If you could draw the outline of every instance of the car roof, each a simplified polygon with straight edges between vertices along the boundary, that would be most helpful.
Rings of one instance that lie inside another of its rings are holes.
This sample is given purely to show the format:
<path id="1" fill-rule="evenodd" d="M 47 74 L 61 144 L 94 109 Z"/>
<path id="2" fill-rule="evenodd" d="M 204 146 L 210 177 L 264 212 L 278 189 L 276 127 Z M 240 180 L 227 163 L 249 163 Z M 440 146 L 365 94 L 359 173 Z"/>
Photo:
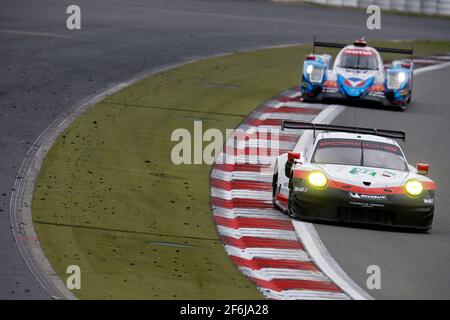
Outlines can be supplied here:
<path id="1" fill-rule="evenodd" d="M 364 134 L 347 133 L 341 132 L 322 132 L 316 136 L 318 140 L 325 139 L 355 139 L 369 141 L 385 143 L 390 144 L 397 146 L 399 146 L 397 142 L 395 140 L 388 138 L 374 135 Z"/>

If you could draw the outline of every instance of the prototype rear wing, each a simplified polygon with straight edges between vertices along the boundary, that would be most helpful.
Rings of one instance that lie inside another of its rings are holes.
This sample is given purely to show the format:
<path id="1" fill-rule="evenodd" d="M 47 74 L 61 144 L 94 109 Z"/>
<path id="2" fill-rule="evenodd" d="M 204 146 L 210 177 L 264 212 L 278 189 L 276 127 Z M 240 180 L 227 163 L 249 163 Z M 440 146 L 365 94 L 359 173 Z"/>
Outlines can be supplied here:
<path id="1" fill-rule="evenodd" d="M 370 128 L 354 127 L 333 125 L 321 124 L 310 123 L 291 121 L 282 121 L 282 130 L 286 129 L 307 130 L 314 130 L 314 138 L 315 136 L 315 131 L 318 130 L 335 132 L 339 132 L 361 134 L 367 134 L 396 139 L 404 141 L 406 140 L 406 136 L 405 132 L 401 131 L 388 130 L 384 129 Z"/>
<path id="2" fill-rule="evenodd" d="M 411 49 L 386 48 L 384 47 L 372 47 L 375 49 L 379 52 L 392 53 L 409 55 L 412 57 L 414 52 L 414 48 L 412 44 Z M 349 44 L 345 44 L 326 42 L 321 42 L 316 40 L 316 36 L 314 36 L 313 47 L 313 54 L 315 54 L 316 47 L 321 47 L 336 48 L 341 49 L 347 46 Z"/>

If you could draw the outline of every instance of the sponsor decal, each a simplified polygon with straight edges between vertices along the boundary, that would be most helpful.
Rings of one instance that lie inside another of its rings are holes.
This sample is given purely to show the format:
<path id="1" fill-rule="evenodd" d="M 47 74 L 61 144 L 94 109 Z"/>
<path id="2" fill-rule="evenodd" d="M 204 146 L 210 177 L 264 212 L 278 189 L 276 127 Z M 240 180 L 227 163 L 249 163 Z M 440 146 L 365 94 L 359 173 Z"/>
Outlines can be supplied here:
<path id="1" fill-rule="evenodd" d="M 347 86 L 354 87 L 363 87 L 366 83 L 366 81 L 358 78 L 347 78 L 349 79 L 345 79 L 344 82 Z"/>
<path id="2" fill-rule="evenodd" d="M 348 172 L 351 174 L 355 175 L 362 174 L 369 175 L 373 177 L 374 177 L 378 174 L 377 173 L 375 170 L 364 168 L 360 168 L 354 167 Z"/>
<path id="3" fill-rule="evenodd" d="M 409 95 L 409 89 L 404 89 L 400 91 L 400 95 L 403 96 L 407 95 L 408 93 Z"/>
<path id="4" fill-rule="evenodd" d="M 350 202 L 351 205 L 357 206 L 365 208 L 380 208 L 384 207 L 384 204 L 369 203 L 363 202 Z"/>
<path id="5" fill-rule="evenodd" d="M 324 82 L 324 86 L 327 87 L 333 88 L 337 88 L 338 86 L 336 81 L 327 80 Z"/>
<path id="6" fill-rule="evenodd" d="M 354 139 L 322 139 L 318 144 L 318 148 L 336 148 L 340 147 L 345 148 L 360 148 L 376 150 L 384 151 L 396 154 L 401 156 L 402 154 L 400 150 L 397 146 L 387 143 L 367 141 L 363 141 Z"/>
<path id="7" fill-rule="evenodd" d="M 390 178 L 392 177 L 396 177 L 397 176 L 395 172 L 389 171 L 383 171 L 382 174 L 382 176 Z"/>
<path id="8" fill-rule="evenodd" d="M 386 89 L 384 89 L 384 85 L 373 85 L 372 87 L 371 85 L 370 92 L 382 92 Z"/>
<path id="9" fill-rule="evenodd" d="M 362 194 L 354 192 L 350 192 L 349 194 L 351 198 L 365 200 L 387 200 L 387 195 L 374 195 Z"/>
<path id="10" fill-rule="evenodd" d="M 294 192 L 308 192 L 308 188 L 303 186 L 298 186 L 294 187 Z"/>
<path id="11" fill-rule="evenodd" d="M 347 54 L 351 55 L 366 56 L 371 56 L 375 54 L 370 50 L 352 49 L 348 49 L 344 52 Z"/>

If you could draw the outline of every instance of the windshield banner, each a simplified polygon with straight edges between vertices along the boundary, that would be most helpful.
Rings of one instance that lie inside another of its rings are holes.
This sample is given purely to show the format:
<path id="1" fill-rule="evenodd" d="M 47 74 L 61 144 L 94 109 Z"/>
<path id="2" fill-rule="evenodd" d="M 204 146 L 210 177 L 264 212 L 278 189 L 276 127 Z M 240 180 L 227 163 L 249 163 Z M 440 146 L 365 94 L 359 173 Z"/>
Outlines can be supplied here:
<path id="1" fill-rule="evenodd" d="M 402 154 L 400 148 L 394 145 L 386 143 L 370 141 L 364 141 L 353 139 L 322 139 L 317 146 L 318 149 L 329 148 L 340 148 L 338 147 L 347 148 L 361 148 L 366 149 L 379 150 L 388 152 L 396 154 L 401 156 Z"/>

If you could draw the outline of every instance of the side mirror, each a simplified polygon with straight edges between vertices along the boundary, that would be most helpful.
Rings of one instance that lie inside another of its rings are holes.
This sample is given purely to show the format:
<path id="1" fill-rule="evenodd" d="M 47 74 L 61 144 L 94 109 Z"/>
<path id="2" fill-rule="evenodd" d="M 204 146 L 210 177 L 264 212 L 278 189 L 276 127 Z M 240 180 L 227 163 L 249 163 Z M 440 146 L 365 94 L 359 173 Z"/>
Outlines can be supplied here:
<path id="1" fill-rule="evenodd" d="M 428 164 L 417 163 L 416 169 L 417 167 L 417 173 L 423 175 L 428 175 L 429 171 L 429 169 L 430 165 Z"/>
<path id="2" fill-rule="evenodd" d="M 300 159 L 301 158 L 301 154 L 300 153 L 292 152 L 288 152 L 288 162 L 292 162 L 291 163 L 295 161 L 296 159 Z"/>
<path id="3" fill-rule="evenodd" d="M 300 153 L 292 152 L 288 152 L 288 159 L 286 163 L 285 170 L 285 176 L 288 178 L 290 178 L 292 167 L 295 162 L 296 159 L 300 159 L 301 158 L 301 154 Z"/>

